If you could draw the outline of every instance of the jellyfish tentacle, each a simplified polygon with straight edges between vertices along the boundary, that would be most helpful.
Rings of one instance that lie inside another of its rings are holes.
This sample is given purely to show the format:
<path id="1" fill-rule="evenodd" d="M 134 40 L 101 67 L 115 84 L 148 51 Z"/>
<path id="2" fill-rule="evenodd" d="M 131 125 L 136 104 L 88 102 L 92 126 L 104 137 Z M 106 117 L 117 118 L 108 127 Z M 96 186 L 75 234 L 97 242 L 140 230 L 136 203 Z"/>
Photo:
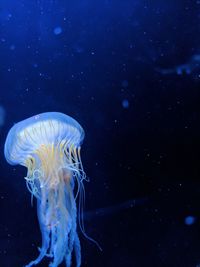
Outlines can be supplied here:
<path id="1" fill-rule="evenodd" d="M 75 233 L 74 245 L 74 249 L 76 261 L 76 266 L 79 267 L 81 266 L 81 247 L 79 238 L 77 233 Z"/>
<path id="2" fill-rule="evenodd" d="M 54 226 L 53 226 L 51 238 L 52 238 L 51 247 L 50 249 L 53 255 L 53 262 L 51 262 L 49 266 L 52 267 L 57 267 L 63 260 L 66 254 L 69 249 L 69 237 L 72 227 L 73 224 L 71 211 L 70 206 L 72 205 L 68 202 L 69 206 L 67 210 L 64 204 L 65 204 L 66 199 L 65 194 L 64 185 L 62 182 L 57 192 L 58 194 L 59 195 L 55 196 L 56 202 L 56 218 L 58 219 L 58 223 Z M 63 199 L 65 199 L 65 200 L 63 204 Z"/>
<path id="3" fill-rule="evenodd" d="M 86 233 L 84 223 L 84 215 L 83 213 L 85 201 L 85 190 L 83 182 L 81 182 L 80 185 L 79 199 L 78 210 L 78 221 L 80 229 L 85 238 L 89 240 L 95 244 L 98 248 L 101 252 L 102 250 L 102 249 L 98 242 L 94 239 L 92 238 Z"/>
<path id="4" fill-rule="evenodd" d="M 77 212 L 75 200 L 73 194 L 72 190 L 69 195 L 70 196 L 71 210 L 72 225 L 71 230 L 69 234 L 69 237 L 68 250 L 65 257 L 66 267 L 70 267 L 71 266 L 72 250 L 73 252 L 74 243 L 76 232 L 76 222 Z"/>
<path id="5" fill-rule="evenodd" d="M 38 257 L 25 266 L 26 267 L 30 267 L 36 265 L 47 255 L 47 251 L 49 246 L 50 239 L 49 234 L 50 236 L 50 232 L 46 226 L 45 227 L 44 221 L 41 204 L 41 202 L 38 198 L 37 202 L 38 218 L 40 226 L 41 234 L 42 232 L 42 247 L 40 248 L 39 249 L 40 252 Z"/>

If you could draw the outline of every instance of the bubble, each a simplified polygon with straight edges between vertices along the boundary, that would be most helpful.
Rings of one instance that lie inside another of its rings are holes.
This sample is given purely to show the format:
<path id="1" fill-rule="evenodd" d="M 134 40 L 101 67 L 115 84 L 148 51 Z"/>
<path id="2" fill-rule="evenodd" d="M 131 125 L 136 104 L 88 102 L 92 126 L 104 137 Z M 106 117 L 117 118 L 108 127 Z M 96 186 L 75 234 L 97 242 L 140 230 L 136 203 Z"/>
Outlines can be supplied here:
<path id="1" fill-rule="evenodd" d="M 195 223 L 196 219 L 194 216 L 189 216 L 185 217 L 185 224 L 187 225 L 191 225 Z"/>
<path id="2" fill-rule="evenodd" d="M 130 108 L 129 107 L 129 101 L 126 99 L 125 98 L 122 102 L 122 107 L 126 109 Z"/>
<path id="3" fill-rule="evenodd" d="M 62 29 L 59 25 L 58 27 L 55 27 L 54 30 L 54 34 L 57 35 L 61 34 L 62 33 Z"/>

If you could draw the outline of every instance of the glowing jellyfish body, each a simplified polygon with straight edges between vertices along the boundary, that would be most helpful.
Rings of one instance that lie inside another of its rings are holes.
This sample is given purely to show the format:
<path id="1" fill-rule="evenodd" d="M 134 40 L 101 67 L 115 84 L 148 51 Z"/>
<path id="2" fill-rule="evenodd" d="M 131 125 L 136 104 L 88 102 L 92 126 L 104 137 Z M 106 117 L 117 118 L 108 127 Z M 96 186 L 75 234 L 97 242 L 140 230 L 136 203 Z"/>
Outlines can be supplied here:
<path id="1" fill-rule="evenodd" d="M 42 260 L 44 256 L 50 257 L 53 261 L 48 265 L 52 267 L 57 267 L 61 262 L 65 261 L 67 267 L 71 266 L 71 262 L 72 252 L 74 252 L 77 267 L 81 266 L 81 249 L 76 226 L 77 216 L 81 230 L 85 235 L 82 217 L 82 201 L 84 201 L 84 190 L 83 181 L 86 177 L 82 167 L 80 152 L 80 146 L 84 138 L 84 132 L 81 126 L 72 118 L 61 113 L 53 112 L 38 115 L 25 120 L 14 125 L 9 132 L 6 140 L 4 153 L 7 161 L 12 165 L 20 164 L 28 168 L 26 180 L 27 186 L 29 190 L 37 199 L 37 211 L 42 237 L 42 244 L 38 258 L 26 265 L 28 267 L 36 265 Z M 79 199 L 78 209 L 76 203 L 77 195 Z M 74 197 L 74 190 L 76 193 Z"/>

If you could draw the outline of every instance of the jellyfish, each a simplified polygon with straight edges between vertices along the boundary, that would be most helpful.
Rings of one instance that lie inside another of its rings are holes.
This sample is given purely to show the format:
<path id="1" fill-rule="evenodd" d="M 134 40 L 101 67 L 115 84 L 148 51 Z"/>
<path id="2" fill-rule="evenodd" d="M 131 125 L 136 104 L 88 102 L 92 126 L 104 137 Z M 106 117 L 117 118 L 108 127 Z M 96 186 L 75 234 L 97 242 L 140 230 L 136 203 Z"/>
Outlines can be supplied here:
<path id="1" fill-rule="evenodd" d="M 86 234 L 83 221 L 83 206 L 85 195 L 84 185 L 83 183 L 87 178 L 83 169 L 80 152 L 82 142 L 84 138 L 84 131 L 78 122 L 71 117 L 62 113 L 54 112 L 47 112 L 24 120 L 14 125 L 10 130 L 7 136 L 4 149 L 5 158 L 9 164 L 14 165 L 19 164 L 27 168 L 27 175 L 25 178 L 27 187 L 31 194 L 31 198 L 35 197 L 37 201 L 37 212 L 42 238 L 42 244 L 37 258 L 25 266 L 30 267 L 38 264 L 45 256 L 50 258 L 50 262 L 49 267 L 56 267 L 64 261 L 67 267 L 71 266 L 73 254 L 77 267 L 81 266 L 81 248 L 79 238 L 77 232 L 77 224 L 79 225 L 82 232 L 86 237 L 97 244 L 96 241 L 91 238 Z"/>

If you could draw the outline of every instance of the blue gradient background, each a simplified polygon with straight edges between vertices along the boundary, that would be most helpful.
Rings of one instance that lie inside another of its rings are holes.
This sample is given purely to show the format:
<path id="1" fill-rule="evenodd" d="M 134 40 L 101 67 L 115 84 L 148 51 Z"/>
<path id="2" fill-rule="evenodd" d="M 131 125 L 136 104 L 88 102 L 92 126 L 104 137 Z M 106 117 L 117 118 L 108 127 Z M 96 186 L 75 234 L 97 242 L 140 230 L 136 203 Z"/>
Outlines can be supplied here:
<path id="1" fill-rule="evenodd" d="M 81 237 L 83 261 L 83 267 L 180 267 L 197 267 L 200 262 L 200 174 L 199 160 L 200 140 L 200 1 L 184 1 L 178 0 L 160 1 L 106 0 L 44 1 L 0 0 L 0 104 L 5 111 L 5 122 L 0 127 L 0 212 L 0 266 L 5 267 L 23 266 L 37 255 L 37 248 L 40 244 L 40 234 L 36 214 L 36 209 L 31 207 L 29 194 L 23 178 L 26 174 L 25 168 L 9 166 L 4 159 L 3 148 L 7 132 L 14 123 L 39 113 L 49 111 L 59 111 L 74 117 L 84 128 L 86 135 L 82 150 L 83 164 L 91 182 L 86 185 L 86 209 L 85 219 L 87 232 L 101 244 L 103 252 L 98 251 L 95 246 Z M 194 217 L 193 223 L 186 224 L 188 216 Z M 40 266 L 48 266 L 45 260 Z"/>

